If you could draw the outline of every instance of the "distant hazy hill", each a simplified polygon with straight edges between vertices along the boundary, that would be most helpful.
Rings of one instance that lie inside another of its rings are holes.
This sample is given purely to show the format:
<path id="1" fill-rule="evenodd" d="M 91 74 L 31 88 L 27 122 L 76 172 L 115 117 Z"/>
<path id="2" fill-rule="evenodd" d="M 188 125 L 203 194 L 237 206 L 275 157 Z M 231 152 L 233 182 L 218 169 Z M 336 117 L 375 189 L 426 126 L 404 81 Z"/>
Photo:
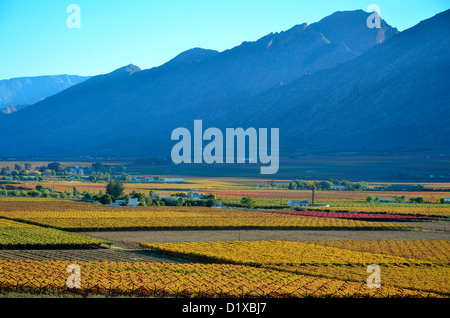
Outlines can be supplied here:
<path id="1" fill-rule="evenodd" d="M 7 80 L 0 80 L 0 109 L 12 106 L 12 109 L 17 106 L 22 105 L 31 105 L 59 92 L 67 88 L 82 82 L 89 77 L 85 77 L 72 75 L 59 75 L 55 76 L 48 76 L 28 77 L 14 78 Z"/>
<path id="2" fill-rule="evenodd" d="M 281 145 L 284 150 L 319 149 L 381 149 L 404 148 L 413 149 L 448 148 L 448 134 L 442 135 L 439 130 L 446 131 L 448 90 L 449 12 L 444 13 L 426 21 L 409 30 L 400 33 L 383 21 L 381 29 L 369 29 L 365 23 L 369 13 L 359 10 L 348 12 L 338 12 L 312 25 L 300 24 L 284 32 L 269 34 L 254 42 L 245 42 L 234 48 L 221 52 L 196 48 L 182 53 L 162 66 L 146 70 L 130 65 L 105 75 L 96 76 L 18 112 L 0 118 L 0 133 L 7 137 L 0 145 L 0 153 L 17 156 L 66 156 L 85 155 L 136 156 L 169 155 L 171 146 L 170 135 L 173 129 L 182 126 L 191 128 L 194 119 L 202 119 L 205 127 L 280 127 Z M 30 129 L 38 133 L 30 134 Z"/>

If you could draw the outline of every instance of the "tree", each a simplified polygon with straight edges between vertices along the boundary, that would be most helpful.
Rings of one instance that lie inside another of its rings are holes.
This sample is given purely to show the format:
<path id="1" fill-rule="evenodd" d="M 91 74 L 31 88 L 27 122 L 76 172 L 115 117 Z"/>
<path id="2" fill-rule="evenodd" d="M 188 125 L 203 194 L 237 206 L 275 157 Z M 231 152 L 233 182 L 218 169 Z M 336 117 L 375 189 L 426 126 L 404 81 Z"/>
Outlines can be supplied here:
<path id="1" fill-rule="evenodd" d="M 146 197 L 144 203 L 143 201 L 142 204 L 143 206 L 145 202 L 145 204 L 146 206 L 155 205 L 155 203 L 150 197 Z"/>
<path id="2" fill-rule="evenodd" d="M 46 189 L 45 189 L 41 191 L 41 197 L 48 197 L 50 196 L 50 192 Z"/>
<path id="3" fill-rule="evenodd" d="M 92 164 L 92 169 L 96 171 L 102 170 L 104 166 L 99 162 L 95 162 L 97 163 Z"/>
<path id="4" fill-rule="evenodd" d="M 46 188 L 42 185 L 39 185 L 39 184 L 35 186 L 35 188 L 36 190 L 41 192 L 41 191 L 45 189 Z"/>
<path id="5" fill-rule="evenodd" d="M 406 196 L 404 195 L 402 196 L 394 196 L 394 201 L 397 203 L 401 203 L 405 202 L 406 198 Z"/>
<path id="6" fill-rule="evenodd" d="M 39 190 L 35 189 L 33 190 L 29 190 L 27 193 L 27 195 L 34 197 L 40 197 L 42 193 Z"/>
<path id="7" fill-rule="evenodd" d="M 147 204 L 147 198 L 144 193 L 138 193 L 133 191 L 131 195 L 131 198 L 137 198 L 139 203 L 142 204 L 140 203 L 144 204 L 143 203 Z M 150 200 L 150 205 L 151 203 L 151 198 Z"/>
<path id="8" fill-rule="evenodd" d="M 61 164 L 57 162 L 52 162 L 54 163 L 50 163 L 47 165 L 47 169 L 51 170 L 55 170 L 53 171 L 57 172 L 61 170 L 64 170 L 62 165 Z"/>
<path id="9" fill-rule="evenodd" d="M 351 183 L 347 180 L 344 180 L 340 181 L 339 185 L 345 186 L 347 188 L 345 189 L 350 189 L 351 185 Z"/>
<path id="10" fill-rule="evenodd" d="M 109 204 L 113 203 L 112 202 L 112 199 L 110 195 L 108 194 L 104 194 L 106 195 L 101 196 L 99 200 L 100 203 L 104 205 Z"/>
<path id="11" fill-rule="evenodd" d="M 179 206 L 183 206 L 185 203 L 185 199 L 181 197 L 177 200 L 177 205 Z"/>
<path id="12" fill-rule="evenodd" d="M 85 192 L 84 194 L 84 198 L 85 200 L 89 200 L 93 199 L 93 194 L 89 193 L 90 192 Z"/>
<path id="13" fill-rule="evenodd" d="M 367 202 L 371 203 L 375 203 L 379 202 L 379 198 L 378 196 L 374 196 L 370 195 L 372 196 L 368 196 L 366 199 Z"/>
<path id="14" fill-rule="evenodd" d="M 208 193 L 210 194 L 203 195 L 203 199 L 210 199 L 214 200 L 218 197 L 215 196 L 217 195 L 213 193 Z"/>
<path id="15" fill-rule="evenodd" d="M 324 190 L 328 190 L 332 189 L 332 187 L 334 184 L 330 181 L 321 181 L 319 185 L 320 187 L 320 189 Z"/>
<path id="16" fill-rule="evenodd" d="M 360 182 L 359 182 L 353 185 L 353 188 L 357 190 L 365 190 L 369 189 L 369 186 L 367 182 L 362 181 Z"/>
<path id="17" fill-rule="evenodd" d="M 293 181 L 292 180 L 289 184 L 288 189 L 293 190 L 297 189 L 297 184 Z"/>
<path id="18" fill-rule="evenodd" d="M 412 198 L 408 199 L 411 201 L 409 202 L 416 203 L 424 203 L 425 201 L 423 197 L 415 197 L 417 198 Z"/>
<path id="19" fill-rule="evenodd" d="M 294 179 L 296 180 L 291 181 L 288 186 L 288 189 L 295 190 L 299 189 L 299 190 L 307 188 L 308 186 L 306 182 L 302 180 Z"/>
<path id="20" fill-rule="evenodd" d="M 317 185 L 315 183 L 311 183 L 310 186 L 309 186 L 312 191 L 312 205 L 316 204 L 315 203 L 315 192 L 317 189 Z"/>
<path id="21" fill-rule="evenodd" d="M 17 190 L 9 190 L 8 193 L 9 196 L 13 196 L 16 197 L 20 195 L 20 192 Z"/>
<path id="22" fill-rule="evenodd" d="M 19 164 L 15 164 L 15 170 L 20 171 L 22 170 L 22 166 Z"/>
<path id="23" fill-rule="evenodd" d="M 124 173 L 122 173 L 122 177 L 126 182 L 130 182 L 132 181 L 132 177 L 128 174 Z"/>
<path id="24" fill-rule="evenodd" d="M 125 190 L 124 186 L 121 181 L 115 180 L 110 180 L 107 185 L 106 188 L 106 194 L 110 195 L 113 199 L 117 199 L 124 194 L 124 190 Z"/>
<path id="25" fill-rule="evenodd" d="M 240 202 L 243 205 L 248 208 L 253 209 L 256 205 L 256 200 L 254 198 L 247 196 L 249 197 L 243 197 Z"/>

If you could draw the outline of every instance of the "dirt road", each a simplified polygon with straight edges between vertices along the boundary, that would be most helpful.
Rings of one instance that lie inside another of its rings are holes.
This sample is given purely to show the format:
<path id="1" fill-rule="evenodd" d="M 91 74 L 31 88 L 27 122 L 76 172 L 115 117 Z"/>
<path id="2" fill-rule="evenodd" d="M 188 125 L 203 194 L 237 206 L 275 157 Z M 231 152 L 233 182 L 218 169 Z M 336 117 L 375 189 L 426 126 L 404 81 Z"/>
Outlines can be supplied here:
<path id="1" fill-rule="evenodd" d="M 126 231 L 104 232 L 83 232 L 82 234 L 111 241 L 117 246 L 129 248 L 137 248 L 140 242 L 152 242 L 156 243 L 169 242 L 185 242 L 208 241 L 261 240 L 294 240 L 299 241 L 322 240 L 450 240 L 450 231 L 428 229 L 421 231 L 336 231 L 314 230 L 219 230 L 173 231 Z"/>
<path id="2" fill-rule="evenodd" d="M 343 230 L 226 230 L 157 231 L 110 231 L 82 232 L 81 234 L 110 241 L 114 243 L 111 249 L 73 250 L 0 250 L 0 259 L 9 259 L 22 260 L 26 259 L 37 260 L 93 261 L 104 261 L 151 262 L 187 262 L 184 260 L 155 254 L 148 251 L 139 250 L 139 242 L 152 242 L 156 243 L 171 242 L 225 241 L 279 240 L 302 241 L 329 240 L 450 240 L 450 222 L 423 222 L 409 224 L 422 226 L 422 231 L 411 230 L 379 231 L 375 230 L 369 231 L 356 230 L 352 231 Z"/>

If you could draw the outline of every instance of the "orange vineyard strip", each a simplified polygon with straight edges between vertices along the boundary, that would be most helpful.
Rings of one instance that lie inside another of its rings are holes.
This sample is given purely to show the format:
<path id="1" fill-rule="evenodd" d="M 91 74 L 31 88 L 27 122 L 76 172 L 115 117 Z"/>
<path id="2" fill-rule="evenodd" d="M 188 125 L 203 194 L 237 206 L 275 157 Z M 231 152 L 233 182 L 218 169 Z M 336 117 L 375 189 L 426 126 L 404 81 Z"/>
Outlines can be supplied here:
<path id="1" fill-rule="evenodd" d="M 383 284 L 392 287 L 413 289 L 424 292 L 432 292 L 450 296 L 450 271 L 448 267 L 450 254 L 450 241 L 385 241 L 381 243 L 368 241 L 348 241 L 342 242 L 322 241 L 316 242 L 264 241 L 246 242 L 236 241 L 229 242 L 159 243 L 160 244 L 142 243 L 143 247 L 166 254 L 206 261 L 253 266 L 325 278 L 336 278 L 347 281 L 360 282 L 367 278 L 366 267 L 370 264 L 376 264 L 381 267 L 382 279 Z M 374 246 L 371 253 L 370 246 Z"/>
<path id="2" fill-rule="evenodd" d="M 379 289 L 368 289 L 364 282 L 355 282 L 310 276 L 275 270 L 236 265 L 210 264 L 133 263 L 123 262 L 76 262 L 80 269 L 80 289 L 69 290 L 65 282 L 69 275 L 65 270 L 71 262 L 53 261 L 0 261 L 0 288 L 5 291 L 22 291 L 43 292 L 50 291 L 88 293 L 118 295 L 131 295 L 185 297 L 320 297 L 442 297 L 434 293 L 384 286 Z"/>

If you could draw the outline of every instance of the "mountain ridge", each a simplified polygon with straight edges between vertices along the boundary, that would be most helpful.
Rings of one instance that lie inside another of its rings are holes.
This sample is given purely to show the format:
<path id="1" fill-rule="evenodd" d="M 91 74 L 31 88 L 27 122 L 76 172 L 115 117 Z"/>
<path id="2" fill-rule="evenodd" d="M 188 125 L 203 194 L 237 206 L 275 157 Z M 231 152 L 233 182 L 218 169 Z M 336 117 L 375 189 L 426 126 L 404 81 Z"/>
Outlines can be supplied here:
<path id="1" fill-rule="evenodd" d="M 318 28 L 325 28 L 324 24 L 299 24 L 286 31 L 269 34 L 253 42 L 244 42 L 238 46 L 220 53 L 199 48 L 186 51 L 159 67 L 135 72 L 129 76 L 117 77 L 107 75 L 97 76 L 63 91 L 19 112 L 0 118 L 0 130 L 10 136 L 6 142 L 0 145 L 0 151 L 4 154 L 30 156 L 44 154 L 48 156 L 75 156 L 91 154 L 122 157 L 164 155 L 170 153 L 170 132 L 177 127 L 191 127 L 194 119 L 204 119 L 204 125 L 223 128 L 256 126 L 284 128 L 282 147 L 285 151 L 296 151 L 305 147 L 311 148 L 318 145 L 325 150 L 340 145 L 346 148 L 372 147 L 367 142 L 368 134 L 356 139 L 352 126 L 340 127 L 339 120 L 344 114 L 353 120 L 342 118 L 346 125 L 357 122 L 359 131 L 364 131 L 364 125 L 373 125 L 366 117 L 373 116 L 373 112 L 354 108 L 354 100 L 368 98 L 363 89 L 374 89 L 364 84 L 370 77 L 372 70 L 378 78 L 391 77 L 392 70 L 384 67 L 383 72 L 376 72 L 376 65 L 385 58 L 370 52 L 381 47 L 388 47 L 383 54 L 397 54 L 405 44 L 393 41 L 403 33 L 385 23 L 384 38 L 379 36 L 379 31 L 368 29 L 365 23 L 369 13 L 364 13 L 365 19 L 361 19 L 355 32 L 365 44 L 360 49 L 373 46 L 360 54 L 354 51 L 344 42 L 333 42 Z M 28 123 L 34 121 L 40 134 L 35 136 L 26 135 L 21 132 Z M 343 144 L 336 134 L 354 137 L 354 142 Z M 351 107 L 346 111 L 335 102 L 348 100 Z M 379 87 L 374 93 L 387 90 L 387 83 L 376 81 Z M 313 112 L 318 109 L 325 109 L 328 102 L 335 108 L 322 113 Z M 404 61 L 398 60 L 398 65 L 388 64 L 393 68 L 404 69 Z M 382 117 L 378 114 L 377 120 L 390 121 L 385 109 Z M 405 95 L 414 88 L 412 83 L 412 88 L 402 89 L 396 93 Z M 369 64 L 352 64 L 361 58 Z M 309 137 L 315 134 L 321 135 L 320 140 Z M 298 100 L 309 107 L 298 107 Z M 358 76 L 360 82 L 352 80 L 352 76 Z M 344 37 L 351 37 L 346 29 Z M 392 138 L 392 142 L 399 142 L 399 138 Z M 408 83 L 412 78 L 403 77 Z"/>
<path id="2" fill-rule="evenodd" d="M 449 111 L 445 101 L 450 97 L 450 85 L 447 74 L 450 70 L 450 58 L 440 53 L 450 50 L 450 9 L 408 29 L 387 41 L 383 45 L 373 47 L 358 58 L 300 79 L 288 85 L 267 91 L 251 102 L 258 106 L 257 114 L 263 114 L 278 107 L 282 104 L 286 113 L 295 111 L 302 119 L 302 125 L 291 117 L 284 119 L 272 111 L 269 119 L 258 115 L 258 123 L 278 122 L 284 127 L 296 127 L 297 136 L 303 136 L 294 143 L 312 147 L 319 145 L 328 150 L 348 149 L 357 150 L 378 149 L 404 151 L 421 148 L 431 150 L 446 149 L 450 144 L 448 123 L 442 118 L 448 118 Z M 293 135 L 292 129 L 285 129 L 285 139 L 294 142 L 288 135 Z M 359 148 L 352 147 L 352 143 L 359 138 Z M 364 117 L 356 117 L 352 114 L 364 111 Z M 319 99 L 315 98 L 315 94 L 322 94 L 323 98 Z M 245 118 L 252 123 L 251 119 L 252 113 Z M 323 118 L 330 118 L 324 125 Z M 322 87 L 317 83 L 326 83 Z"/>

